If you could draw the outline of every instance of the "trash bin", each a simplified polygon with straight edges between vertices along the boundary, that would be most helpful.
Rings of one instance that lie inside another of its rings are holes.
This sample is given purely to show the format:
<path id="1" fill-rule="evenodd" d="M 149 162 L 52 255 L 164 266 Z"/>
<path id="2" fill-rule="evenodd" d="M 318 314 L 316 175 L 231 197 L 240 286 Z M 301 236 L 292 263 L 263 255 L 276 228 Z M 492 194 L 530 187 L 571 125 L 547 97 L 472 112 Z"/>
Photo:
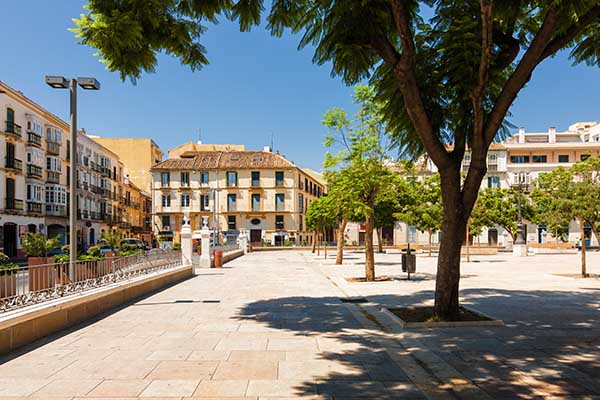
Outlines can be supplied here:
<path id="1" fill-rule="evenodd" d="M 214 268 L 218 268 L 222 267 L 223 263 L 223 253 L 224 252 L 218 250 L 214 251 Z"/>
<path id="2" fill-rule="evenodd" d="M 402 255 L 402 271 L 404 272 L 415 273 L 416 271 L 416 255 L 414 255 L 412 250 L 409 247 Z"/>

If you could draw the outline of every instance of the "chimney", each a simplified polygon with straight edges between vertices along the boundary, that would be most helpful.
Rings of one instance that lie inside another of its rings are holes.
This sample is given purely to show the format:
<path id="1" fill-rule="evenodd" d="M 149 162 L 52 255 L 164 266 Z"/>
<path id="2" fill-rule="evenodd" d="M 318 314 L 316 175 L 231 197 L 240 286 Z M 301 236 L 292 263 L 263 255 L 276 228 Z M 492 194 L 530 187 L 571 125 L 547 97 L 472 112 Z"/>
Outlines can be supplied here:
<path id="1" fill-rule="evenodd" d="M 550 127 L 548 131 L 548 142 L 551 143 L 556 143 L 556 128 L 554 127 Z"/>
<path id="2" fill-rule="evenodd" d="M 264 152 L 270 152 L 268 153 L 272 152 L 272 150 L 270 146 L 264 146 L 263 149 Z"/>
<path id="3" fill-rule="evenodd" d="M 525 143 L 525 129 L 526 128 L 522 127 L 520 129 L 519 127 L 518 139 L 518 143 Z"/>

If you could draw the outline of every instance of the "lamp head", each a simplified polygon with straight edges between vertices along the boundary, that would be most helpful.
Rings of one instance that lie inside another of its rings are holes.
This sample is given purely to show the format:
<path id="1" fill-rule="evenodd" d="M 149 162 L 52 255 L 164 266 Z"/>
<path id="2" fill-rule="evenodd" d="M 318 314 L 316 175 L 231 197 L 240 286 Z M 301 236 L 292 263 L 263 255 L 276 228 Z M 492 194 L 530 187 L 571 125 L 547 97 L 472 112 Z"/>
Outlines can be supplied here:
<path id="1" fill-rule="evenodd" d="M 69 82 L 65 77 L 61 76 L 46 76 L 45 79 L 46 84 L 55 89 L 65 89 L 69 88 Z"/>
<path id="2" fill-rule="evenodd" d="M 79 77 L 78 79 L 77 77 L 77 82 L 80 87 L 86 90 L 99 90 L 100 88 L 100 82 L 98 82 L 95 78 L 87 77 Z"/>

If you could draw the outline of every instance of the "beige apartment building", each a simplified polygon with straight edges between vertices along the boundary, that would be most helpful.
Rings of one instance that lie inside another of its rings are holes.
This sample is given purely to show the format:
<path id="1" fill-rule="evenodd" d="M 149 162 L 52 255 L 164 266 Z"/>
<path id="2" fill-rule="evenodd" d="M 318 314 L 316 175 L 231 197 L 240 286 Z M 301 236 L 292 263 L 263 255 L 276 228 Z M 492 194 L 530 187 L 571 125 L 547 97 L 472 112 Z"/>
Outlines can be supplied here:
<path id="1" fill-rule="evenodd" d="M 128 178 L 131 182 L 145 192 L 150 193 L 152 185 L 152 178 L 149 170 L 155 165 L 162 161 L 164 154 L 157 144 L 150 138 L 115 138 L 92 136 L 92 139 L 106 148 L 118 156 L 124 167 L 124 176 Z"/>
<path id="2" fill-rule="evenodd" d="M 318 174 L 309 173 L 268 148 L 261 151 L 246 151 L 242 145 L 201 145 L 189 143 L 169 152 L 170 156 L 178 155 L 152 167 L 154 216 L 155 230 L 160 233 L 162 240 L 177 242 L 184 213 L 188 214 L 196 238 L 199 238 L 199 231 L 204 225 L 219 233 L 220 239 L 229 242 L 235 242 L 241 231 L 247 235 L 251 243 L 279 245 L 290 242 L 297 243 L 310 242 L 312 237 L 305 224 L 305 217 L 308 206 L 313 200 L 325 194 L 324 183 L 318 179 Z"/>

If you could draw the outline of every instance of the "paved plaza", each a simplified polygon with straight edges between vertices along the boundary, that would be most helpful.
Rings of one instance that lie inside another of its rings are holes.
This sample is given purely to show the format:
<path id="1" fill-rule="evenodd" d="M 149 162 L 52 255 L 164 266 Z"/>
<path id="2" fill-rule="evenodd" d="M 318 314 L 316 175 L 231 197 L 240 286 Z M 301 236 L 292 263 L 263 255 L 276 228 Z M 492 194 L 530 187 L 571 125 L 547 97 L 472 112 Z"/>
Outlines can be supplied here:
<path id="1" fill-rule="evenodd" d="M 0 360 L 0 399 L 41 398 L 80 399 L 191 398 L 218 399 L 392 399 L 589 398 L 600 393 L 600 279 L 580 279 L 556 275 L 579 272 L 578 255 L 540 256 L 517 259 L 508 254 L 474 258 L 474 262 L 463 264 L 461 286 L 462 303 L 504 321 L 506 327 L 403 330 L 380 310 L 382 306 L 431 304 L 435 282 L 435 258 L 418 256 L 418 272 L 410 282 L 400 270 L 398 254 L 377 255 L 377 274 L 393 277 L 392 281 L 372 283 L 350 283 L 344 278 L 364 275 L 364 253 L 348 253 L 344 266 L 334 266 L 333 254 L 326 260 L 309 252 L 277 251 L 252 253 L 228 263 L 224 269 L 199 269 L 199 275 L 73 330 L 56 335 Z M 592 273 L 600 273 L 600 253 L 589 253 L 588 264 Z M 364 296 L 369 302 L 361 304 L 342 303 L 341 298 Z"/>

